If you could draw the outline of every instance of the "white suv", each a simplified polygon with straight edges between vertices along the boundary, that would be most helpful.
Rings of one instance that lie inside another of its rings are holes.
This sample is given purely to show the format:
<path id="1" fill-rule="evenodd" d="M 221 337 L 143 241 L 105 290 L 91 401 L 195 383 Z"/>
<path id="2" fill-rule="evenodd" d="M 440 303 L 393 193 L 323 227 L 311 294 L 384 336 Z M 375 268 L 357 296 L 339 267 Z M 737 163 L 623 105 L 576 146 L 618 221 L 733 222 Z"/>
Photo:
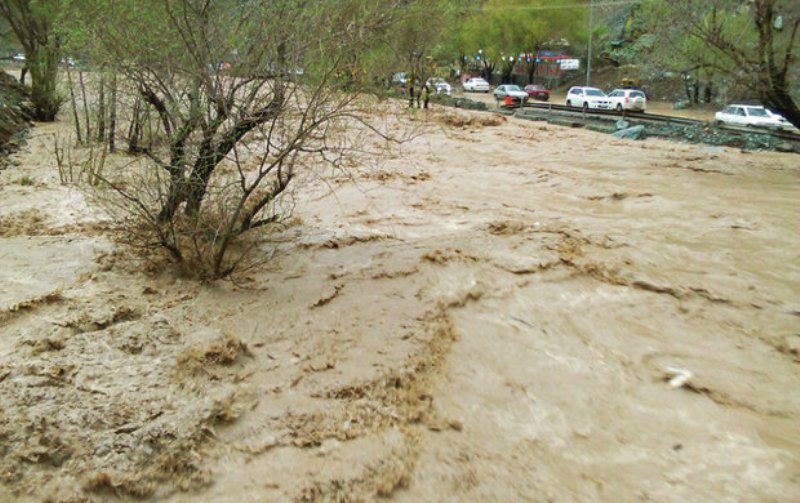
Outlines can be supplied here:
<path id="1" fill-rule="evenodd" d="M 430 77 L 426 82 L 426 86 L 433 89 L 436 94 L 443 94 L 449 96 L 451 95 L 451 88 L 450 84 L 446 82 L 443 78 L 435 77 Z"/>
<path id="2" fill-rule="evenodd" d="M 581 107 L 585 109 L 611 109 L 611 104 L 608 98 L 603 91 L 597 88 L 589 87 L 583 87 L 579 86 L 570 88 L 566 98 L 566 105 L 570 107 Z"/>
<path id="3" fill-rule="evenodd" d="M 463 83 L 463 90 L 466 92 L 483 92 L 488 93 L 490 90 L 490 85 L 487 81 L 482 78 L 476 78 L 471 78 Z"/>
<path id="4" fill-rule="evenodd" d="M 646 107 L 646 97 L 643 91 L 632 89 L 616 89 L 608 94 L 608 97 L 612 108 L 621 113 L 623 110 L 638 111 L 644 112 Z"/>

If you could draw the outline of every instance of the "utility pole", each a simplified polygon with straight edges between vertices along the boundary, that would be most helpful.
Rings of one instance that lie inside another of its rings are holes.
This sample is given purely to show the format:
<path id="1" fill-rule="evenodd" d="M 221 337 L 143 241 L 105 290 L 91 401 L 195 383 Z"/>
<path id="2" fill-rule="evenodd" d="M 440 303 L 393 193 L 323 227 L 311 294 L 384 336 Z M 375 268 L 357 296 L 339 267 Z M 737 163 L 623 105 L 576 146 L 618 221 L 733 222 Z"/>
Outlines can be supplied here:
<path id="1" fill-rule="evenodd" d="M 589 27 L 588 50 L 587 60 L 586 81 L 586 86 L 590 86 L 591 78 L 592 47 L 593 27 L 593 0 L 590 0 L 589 5 Z"/>

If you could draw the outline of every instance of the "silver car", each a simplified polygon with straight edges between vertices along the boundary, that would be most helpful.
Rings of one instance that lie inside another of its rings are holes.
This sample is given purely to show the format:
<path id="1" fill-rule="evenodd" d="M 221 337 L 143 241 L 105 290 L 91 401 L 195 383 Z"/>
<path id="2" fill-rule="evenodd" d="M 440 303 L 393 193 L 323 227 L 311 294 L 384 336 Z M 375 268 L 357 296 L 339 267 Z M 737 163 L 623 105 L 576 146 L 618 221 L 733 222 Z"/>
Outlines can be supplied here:
<path id="1" fill-rule="evenodd" d="M 524 91 L 517 85 L 504 84 L 497 87 L 493 93 L 493 94 L 496 99 L 504 101 L 504 104 L 509 105 L 518 105 L 526 103 L 529 97 L 528 93 Z"/>

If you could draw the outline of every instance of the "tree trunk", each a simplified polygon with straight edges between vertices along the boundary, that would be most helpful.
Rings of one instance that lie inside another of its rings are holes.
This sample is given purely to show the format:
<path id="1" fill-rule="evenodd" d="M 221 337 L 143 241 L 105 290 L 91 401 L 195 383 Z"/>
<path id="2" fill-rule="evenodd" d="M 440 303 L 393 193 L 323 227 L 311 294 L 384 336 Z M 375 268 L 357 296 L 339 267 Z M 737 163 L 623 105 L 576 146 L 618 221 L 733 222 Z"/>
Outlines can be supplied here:
<path id="1" fill-rule="evenodd" d="M 169 192 L 166 200 L 163 204 L 160 212 L 157 219 L 161 222 L 166 222 L 171 221 L 183 199 L 184 185 L 183 175 L 180 169 L 173 167 L 170 171 L 170 179 Z"/>
<path id="2" fill-rule="evenodd" d="M 535 78 L 537 67 L 537 65 L 535 59 L 536 58 L 532 59 L 530 63 L 528 63 L 527 68 L 528 84 L 534 84 L 535 82 Z"/>
<path id="3" fill-rule="evenodd" d="M 181 191 L 181 196 L 185 195 L 186 207 L 185 211 L 187 215 L 194 216 L 198 214 L 207 191 L 211 176 L 218 165 L 245 135 L 261 124 L 275 119 L 281 112 L 283 108 L 284 93 L 283 89 L 276 89 L 276 94 L 271 103 L 249 116 L 239 120 L 234 127 L 226 132 L 218 141 L 214 142 L 217 129 L 222 125 L 222 121 L 209 126 L 208 130 L 204 131 L 204 139 L 201 145 L 194 165 L 190 174 Z M 189 131 L 182 131 L 179 135 L 186 133 L 187 139 Z"/>
<path id="4" fill-rule="evenodd" d="M 797 104 L 789 93 L 789 86 L 787 82 L 787 75 L 789 66 L 793 59 L 792 51 L 800 21 L 796 21 L 790 36 L 789 46 L 785 50 L 783 65 L 775 58 L 778 51 L 773 40 L 774 0 L 755 0 L 755 15 L 754 19 L 759 37 L 758 43 L 759 59 L 759 90 L 763 104 L 767 106 L 783 116 L 796 127 L 800 127 L 800 111 Z"/>
<path id="5" fill-rule="evenodd" d="M 772 110 L 780 114 L 795 126 L 800 128 L 800 109 L 789 93 L 782 89 L 771 89 L 762 95 L 762 100 L 765 105 Z"/>
<path id="6" fill-rule="evenodd" d="M 98 143 L 103 143 L 105 140 L 105 119 L 106 121 L 105 112 L 105 75 L 102 71 L 100 74 L 98 94 L 98 102 L 97 121 L 98 125 L 97 132 L 97 139 Z"/>
<path id="7" fill-rule="evenodd" d="M 459 52 L 459 78 L 461 78 L 465 72 L 467 65 L 467 56 L 463 52 Z"/>
<path id="8" fill-rule="evenodd" d="M 109 125 L 108 144 L 110 152 L 114 152 L 115 148 L 116 113 L 117 109 L 117 77 L 116 72 L 112 74 L 111 89 L 109 120 Z"/>
<path id="9" fill-rule="evenodd" d="M 208 183 L 213 172 L 216 166 L 214 159 L 214 154 L 210 149 L 204 156 L 204 149 L 201 148 L 200 156 L 192 171 L 188 185 L 185 190 L 180 192 L 186 192 L 186 214 L 194 216 L 198 215 L 199 211 L 208 188 Z"/>
<path id="10" fill-rule="evenodd" d="M 713 85 L 711 80 L 709 79 L 706 83 L 704 87 L 703 101 L 706 103 L 711 103 L 713 98 Z"/>
<path id="11" fill-rule="evenodd" d="M 46 122 L 54 121 L 61 104 L 56 88 L 58 73 L 59 54 L 57 49 L 39 45 L 33 51 L 28 62 L 29 71 L 31 75 L 31 100 L 34 106 L 34 115 L 36 120 Z"/>
<path id="12" fill-rule="evenodd" d="M 495 65 L 494 63 L 490 63 L 485 59 L 483 59 L 482 77 L 490 84 L 492 83 L 492 78 L 494 71 Z"/>
<path id="13" fill-rule="evenodd" d="M 130 125 L 128 133 L 128 154 L 135 154 L 140 152 L 139 141 L 141 140 L 143 131 L 142 128 L 141 118 L 142 110 L 141 112 L 142 104 L 140 98 L 137 96 L 134 106 Z"/>
<path id="14" fill-rule="evenodd" d="M 144 109 L 147 113 L 146 112 L 147 126 L 147 149 L 152 151 L 153 145 L 153 141 L 154 133 L 153 135 L 152 117 L 149 106 Z M 157 127 L 161 127 L 158 126 L 159 122 L 157 120 Z M 144 130 L 144 125 L 142 125 L 142 130 Z M 145 134 L 142 132 L 142 136 Z"/>
<path id="15" fill-rule="evenodd" d="M 503 63 L 503 70 L 502 83 L 508 84 L 512 84 L 512 78 L 514 66 L 514 63 L 507 61 Z"/>
<path id="16" fill-rule="evenodd" d="M 690 83 L 688 79 L 688 75 L 686 74 L 682 74 L 682 80 L 684 84 L 684 88 L 688 102 L 691 103 L 692 101 L 692 96 Z"/>
<path id="17" fill-rule="evenodd" d="M 82 138 L 80 122 L 74 90 L 74 84 L 69 66 L 67 66 L 67 73 L 71 104 L 75 125 L 76 135 L 76 139 L 78 143 L 82 143 Z"/>
<path id="18" fill-rule="evenodd" d="M 186 186 L 185 176 L 186 154 L 186 142 L 196 127 L 189 121 L 178 132 L 170 148 L 170 166 L 167 168 L 170 174 L 169 194 L 159 214 L 159 221 L 164 222 L 172 220 L 179 206 L 186 198 L 187 192 L 192 193 L 194 189 Z M 207 136 L 202 145 L 195 165 L 194 172 L 198 171 L 198 164 L 204 167 L 213 162 L 203 183 L 208 184 L 208 179 L 216 164 L 211 146 L 213 136 Z M 199 209 L 199 201 L 205 193 L 205 186 L 196 206 L 192 210 L 192 214 L 196 214 Z M 191 176 L 189 184 L 197 182 L 197 177 Z"/>
<path id="19" fill-rule="evenodd" d="M 85 84 L 83 77 L 83 71 L 79 69 L 79 84 L 80 84 L 83 103 L 84 114 L 84 118 L 86 122 L 86 136 L 87 142 L 91 142 L 91 132 L 90 119 L 88 107 L 88 100 L 87 100 Z"/>

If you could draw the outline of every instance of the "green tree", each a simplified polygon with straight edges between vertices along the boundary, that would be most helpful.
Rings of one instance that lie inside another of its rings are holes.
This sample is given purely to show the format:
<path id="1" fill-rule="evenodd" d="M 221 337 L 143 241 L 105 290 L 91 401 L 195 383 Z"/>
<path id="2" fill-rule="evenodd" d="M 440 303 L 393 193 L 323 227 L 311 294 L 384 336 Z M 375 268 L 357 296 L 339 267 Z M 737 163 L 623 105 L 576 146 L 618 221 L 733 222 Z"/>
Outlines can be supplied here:
<path id="1" fill-rule="evenodd" d="M 448 0 L 412 0 L 404 5 L 397 22 L 393 26 L 387 38 L 390 56 L 386 66 L 390 68 L 398 68 L 407 72 L 407 88 L 410 107 L 420 107 L 422 100 L 426 109 L 430 95 L 433 90 L 427 82 L 438 67 L 451 63 L 453 56 L 451 47 L 448 43 L 459 18 L 463 13 L 463 2 Z M 430 23 L 433 18 L 436 22 Z"/>
<path id="2" fill-rule="evenodd" d="M 502 33 L 503 27 L 493 17 L 482 10 L 477 10 L 464 21 L 459 38 L 459 45 L 464 48 L 463 52 L 480 58 L 481 76 L 490 82 L 497 66 L 501 63 L 503 51 Z"/>
<path id="3" fill-rule="evenodd" d="M 509 82 L 513 70 L 521 53 L 534 55 L 548 46 L 551 41 L 565 39 L 573 43 L 582 43 L 586 36 L 587 9 L 571 0 L 487 0 L 477 9 L 464 25 L 462 46 L 468 47 L 469 54 L 481 49 L 481 61 L 485 78 L 489 79 L 496 69 L 500 68 L 503 82 Z M 533 82 L 537 67 L 536 58 L 525 59 L 528 82 Z"/>
<path id="4" fill-rule="evenodd" d="M 61 105 L 61 99 L 57 92 L 58 67 L 60 58 L 60 39 L 55 29 L 56 19 L 62 7 L 61 0 L 1 0 L 0 5 L 0 15 L 7 21 L 23 48 L 26 59 L 26 65 L 31 77 L 31 100 L 34 106 L 34 116 L 38 121 L 53 121 Z"/>
<path id="5" fill-rule="evenodd" d="M 704 72 L 708 76 L 718 75 L 741 85 L 766 105 L 782 114 L 794 124 L 800 126 L 800 111 L 797 104 L 797 89 L 791 87 L 798 76 L 796 58 L 800 25 L 800 4 L 795 0 L 755 0 L 745 3 L 734 0 L 711 0 L 700 2 L 689 0 L 676 0 L 668 3 L 652 0 L 644 3 L 650 22 L 649 30 L 674 53 L 673 59 L 689 70 Z M 664 23 L 663 19 L 670 19 L 671 23 Z"/>

